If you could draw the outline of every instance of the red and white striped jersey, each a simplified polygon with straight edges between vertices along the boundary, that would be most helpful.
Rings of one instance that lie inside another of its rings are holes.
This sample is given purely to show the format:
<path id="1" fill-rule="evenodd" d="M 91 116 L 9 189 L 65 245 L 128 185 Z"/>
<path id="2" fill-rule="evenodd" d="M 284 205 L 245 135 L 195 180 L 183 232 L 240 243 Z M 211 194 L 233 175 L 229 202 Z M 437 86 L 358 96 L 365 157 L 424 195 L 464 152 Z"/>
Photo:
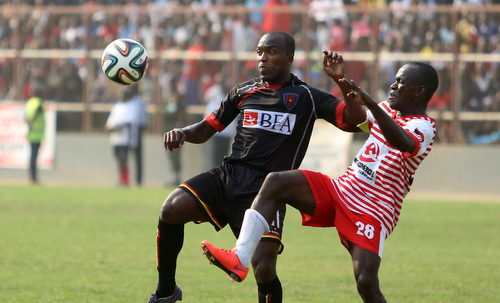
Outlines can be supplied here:
<path id="1" fill-rule="evenodd" d="M 414 177 L 415 172 L 419 165 L 429 153 L 432 147 L 436 131 L 435 120 L 427 116 L 412 116 L 398 117 L 399 112 L 391 109 L 387 100 L 379 104 L 393 119 L 413 137 L 416 143 L 416 149 L 411 153 L 402 152 L 388 144 L 371 112 L 367 112 L 367 119 L 370 125 L 370 135 L 347 170 L 345 174 L 333 180 L 335 189 L 343 202 L 350 210 L 356 213 L 369 215 L 377 219 L 385 230 L 387 236 L 391 233 L 398 222 L 404 198 L 409 191 Z"/>

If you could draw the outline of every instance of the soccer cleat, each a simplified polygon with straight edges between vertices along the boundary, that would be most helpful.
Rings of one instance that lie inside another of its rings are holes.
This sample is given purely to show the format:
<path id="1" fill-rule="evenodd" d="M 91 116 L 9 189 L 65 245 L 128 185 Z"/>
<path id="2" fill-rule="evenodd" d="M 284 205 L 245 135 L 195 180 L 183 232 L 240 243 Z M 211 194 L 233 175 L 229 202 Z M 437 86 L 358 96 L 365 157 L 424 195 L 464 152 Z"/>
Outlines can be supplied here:
<path id="1" fill-rule="evenodd" d="M 234 250 L 227 250 L 216 247 L 207 241 L 202 241 L 201 246 L 204 254 L 210 262 L 210 263 L 215 265 L 227 273 L 230 279 L 237 282 L 242 282 L 246 277 L 249 269 L 242 266 L 240 261 Z"/>
<path id="2" fill-rule="evenodd" d="M 174 292 L 170 297 L 158 298 L 156 292 L 152 293 L 150 298 L 148 302 L 149 303 L 173 303 L 178 301 L 182 301 L 182 291 L 177 285 L 176 288 Z"/>

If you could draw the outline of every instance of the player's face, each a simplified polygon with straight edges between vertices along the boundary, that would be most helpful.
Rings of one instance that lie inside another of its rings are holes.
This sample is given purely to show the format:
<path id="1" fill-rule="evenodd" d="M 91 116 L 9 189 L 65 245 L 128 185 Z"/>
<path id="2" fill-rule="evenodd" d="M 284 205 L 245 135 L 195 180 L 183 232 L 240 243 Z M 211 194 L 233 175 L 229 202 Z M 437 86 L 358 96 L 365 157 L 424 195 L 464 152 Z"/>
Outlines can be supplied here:
<path id="1" fill-rule="evenodd" d="M 256 53 L 257 51 L 257 58 L 258 68 L 261 79 L 269 85 L 279 85 L 283 84 L 290 79 L 290 67 L 293 59 L 293 55 L 287 55 L 285 49 L 284 49 L 282 40 L 278 37 L 265 34 L 260 40 L 257 46 Z"/>
<path id="2" fill-rule="evenodd" d="M 398 71 L 395 78 L 396 81 L 390 86 L 391 91 L 390 92 L 389 99 L 390 105 L 392 109 L 400 111 L 412 106 L 413 102 L 414 103 L 417 91 L 421 85 L 418 80 L 417 74 L 415 70 L 416 67 L 409 65 L 403 65 Z"/>

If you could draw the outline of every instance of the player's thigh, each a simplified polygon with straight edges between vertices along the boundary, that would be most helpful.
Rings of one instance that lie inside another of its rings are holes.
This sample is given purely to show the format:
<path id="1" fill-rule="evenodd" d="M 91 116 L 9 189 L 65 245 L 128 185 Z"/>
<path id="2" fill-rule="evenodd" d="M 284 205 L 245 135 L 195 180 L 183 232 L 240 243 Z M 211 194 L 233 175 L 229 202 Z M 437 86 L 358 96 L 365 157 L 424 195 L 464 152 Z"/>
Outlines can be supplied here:
<path id="1" fill-rule="evenodd" d="M 190 195 L 184 190 L 177 187 L 167 198 L 164 202 L 162 206 L 161 211 L 160 218 L 163 222 L 171 224 L 181 224 L 186 223 L 192 221 L 207 221 L 208 217 L 206 213 L 201 210 L 194 198 Z"/>
<path id="2" fill-rule="evenodd" d="M 264 204 L 270 199 L 281 203 L 285 203 L 295 208 L 300 211 L 309 214 L 313 214 L 315 207 L 315 200 L 306 178 L 304 174 L 299 170 L 290 170 L 292 171 L 276 172 L 268 174 L 259 193 L 260 199 Z"/>

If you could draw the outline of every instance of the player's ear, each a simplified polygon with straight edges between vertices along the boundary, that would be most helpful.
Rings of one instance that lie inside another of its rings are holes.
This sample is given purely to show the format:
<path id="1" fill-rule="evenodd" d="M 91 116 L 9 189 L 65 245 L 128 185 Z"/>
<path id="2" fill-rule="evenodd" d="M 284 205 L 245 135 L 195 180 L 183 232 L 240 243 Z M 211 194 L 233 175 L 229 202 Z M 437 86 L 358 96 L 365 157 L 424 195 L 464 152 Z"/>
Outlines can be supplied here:
<path id="1" fill-rule="evenodd" d="M 427 90 L 425 86 L 423 85 L 419 85 L 419 86 L 416 91 L 415 95 L 418 97 L 420 97 L 424 96 Z"/>

